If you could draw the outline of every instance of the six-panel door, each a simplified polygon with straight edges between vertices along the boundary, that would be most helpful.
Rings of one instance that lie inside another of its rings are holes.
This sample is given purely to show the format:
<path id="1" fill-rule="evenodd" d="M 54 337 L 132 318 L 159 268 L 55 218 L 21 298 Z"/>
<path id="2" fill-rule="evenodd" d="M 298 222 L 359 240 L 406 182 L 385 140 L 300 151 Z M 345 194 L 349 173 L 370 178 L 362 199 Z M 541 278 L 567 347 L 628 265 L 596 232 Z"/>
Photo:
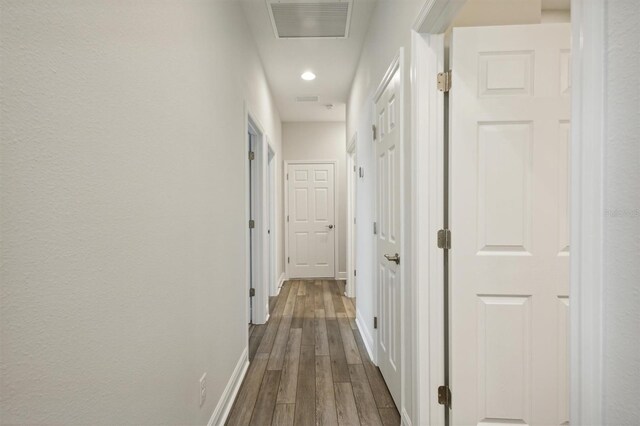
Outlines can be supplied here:
<path id="1" fill-rule="evenodd" d="M 568 348 L 569 225 L 568 221 L 570 84 L 570 24 L 544 24 L 540 25 L 454 29 L 452 51 L 450 197 L 452 241 L 451 264 L 451 390 L 453 395 L 452 424 L 559 425 L 568 423 Z"/>
<path id="2" fill-rule="evenodd" d="M 389 259 L 401 254 L 400 199 L 400 125 L 399 121 L 400 113 L 399 97 L 400 83 L 399 70 L 396 70 L 375 104 L 377 137 L 375 141 L 376 164 L 376 186 L 377 252 L 376 256 L 378 304 L 377 314 L 378 318 L 378 364 L 396 404 L 400 405 L 401 377 L 401 309 L 400 264 Z"/>
<path id="3" fill-rule="evenodd" d="M 289 278 L 309 278 L 334 277 L 335 251 L 335 201 L 334 197 L 335 191 L 334 184 L 335 180 L 333 163 L 317 163 L 312 164 L 288 164 L 288 227 L 289 231 L 288 240 L 288 264 Z"/>

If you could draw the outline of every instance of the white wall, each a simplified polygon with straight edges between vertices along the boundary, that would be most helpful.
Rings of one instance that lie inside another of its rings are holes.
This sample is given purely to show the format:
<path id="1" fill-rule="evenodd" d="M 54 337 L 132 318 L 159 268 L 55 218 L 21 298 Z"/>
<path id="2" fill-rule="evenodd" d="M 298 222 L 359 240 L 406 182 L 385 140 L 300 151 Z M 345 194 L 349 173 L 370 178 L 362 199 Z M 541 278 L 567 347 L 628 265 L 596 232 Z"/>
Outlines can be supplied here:
<path id="1" fill-rule="evenodd" d="M 372 119 L 372 97 L 389 66 L 401 47 L 404 48 L 404 137 L 403 156 L 405 160 L 404 188 L 405 194 L 405 206 L 410 206 L 410 175 L 411 95 L 410 89 L 411 39 L 411 28 L 419 13 L 424 1 L 420 0 L 392 1 L 386 0 L 378 2 L 374 12 L 351 90 L 347 107 L 347 142 L 357 133 L 358 166 L 363 166 L 365 177 L 358 180 L 357 199 L 357 226 L 356 230 L 358 243 L 356 265 L 358 273 L 356 294 L 358 315 L 364 340 L 373 335 L 373 320 L 375 308 L 373 272 L 374 268 L 372 224 L 374 215 L 374 191 L 375 177 L 372 173 L 374 162 L 374 155 L 371 129 Z M 401 236 L 404 240 L 405 252 L 401 253 L 405 274 L 403 282 L 406 289 L 404 319 L 406 325 L 405 336 L 410 336 L 412 332 L 409 321 L 413 313 L 411 308 L 414 297 L 410 284 L 411 255 L 409 251 L 411 234 L 409 226 L 411 222 L 410 209 L 405 207 L 406 232 Z M 401 413 L 408 420 L 414 417 L 414 408 L 418 406 L 413 393 L 415 375 L 412 369 L 413 360 L 411 356 L 413 348 L 411 342 L 408 338 L 403 361 L 407 379 L 404 386 Z"/>
<path id="2" fill-rule="evenodd" d="M 606 110 L 607 114 L 604 165 L 605 170 L 604 187 L 605 196 L 604 251 L 604 301 L 604 390 L 604 425 L 636 425 L 640 423 L 640 344 L 638 340 L 640 333 L 640 34 L 640 3 L 635 0 L 608 0 L 606 4 L 607 47 L 606 54 L 607 60 L 605 90 Z"/>
<path id="3" fill-rule="evenodd" d="M 208 421 L 247 343 L 245 268 L 245 148 L 244 101 L 246 97 L 278 150 L 281 144 L 280 121 L 239 3 L 211 1 L 99 0 L 36 2 L 1 0 L 0 92 L 1 176 L 1 400 L 2 424 L 203 424 Z M 199 407 L 199 377 L 208 372 L 206 403 Z"/>
<path id="4" fill-rule="evenodd" d="M 306 160 L 337 160 L 337 168 L 336 195 L 338 202 L 337 232 L 338 242 L 337 264 L 339 276 L 346 276 L 346 243 L 347 225 L 346 221 L 347 209 L 347 183 L 346 166 L 345 129 L 345 122 L 284 122 L 282 126 L 282 145 L 283 161 Z"/>

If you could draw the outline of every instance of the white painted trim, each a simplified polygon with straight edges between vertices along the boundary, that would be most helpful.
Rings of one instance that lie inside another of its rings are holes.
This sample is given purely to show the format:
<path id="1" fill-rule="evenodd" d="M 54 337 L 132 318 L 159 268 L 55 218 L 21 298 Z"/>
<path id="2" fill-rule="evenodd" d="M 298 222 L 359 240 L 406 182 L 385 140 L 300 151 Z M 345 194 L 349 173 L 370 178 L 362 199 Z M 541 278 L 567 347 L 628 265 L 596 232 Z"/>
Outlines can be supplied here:
<path id="1" fill-rule="evenodd" d="M 468 0 L 427 0 L 418 15 L 412 29 L 418 33 L 433 34 L 440 34 L 445 32 L 451 24 L 455 16 Z"/>
<path id="2" fill-rule="evenodd" d="M 338 275 L 334 278 L 337 280 L 346 280 L 348 279 L 348 275 L 346 271 L 342 271 L 344 272 L 338 272 Z M 351 297 L 350 295 L 349 297 Z"/>
<path id="3" fill-rule="evenodd" d="M 572 0 L 571 8 L 572 40 L 572 74 L 571 211 L 571 305 L 570 314 L 571 424 L 596 425 L 603 424 L 603 309 L 603 216 L 604 212 L 603 167 L 606 116 L 604 107 L 606 19 L 605 3 L 601 1 Z M 439 34 L 446 30 L 466 0 L 428 0 L 423 7 L 413 29 L 424 34 Z M 442 305 L 442 294 L 437 292 L 442 283 L 440 272 L 443 262 L 431 256 L 428 263 L 430 271 L 428 283 L 431 300 L 425 307 L 423 298 L 418 298 L 422 312 Z M 420 387 L 427 383 L 429 391 L 435 389 L 439 383 L 433 359 L 429 359 L 428 352 L 420 351 L 419 356 Z M 442 328 L 431 323 L 431 351 L 440 349 L 432 335 Z M 432 191 L 429 197 L 430 210 L 442 198 Z M 438 425 L 443 423 L 434 418 L 432 409 L 430 422 L 419 420 L 415 423 Z M 425 381 L 424 364 L 431 365 L 432 373 Z M 414 70 L 412 74 L 414 81 L 422 76 L 431 77 Z M 416 262 L 420 263 L 425 253 L 418 251 Z M 430 103 L 436 101 L 437 93 L 432 92 Z M 429 244 L 435 244 L 435 238 L 429 238 Z M 413 114 L 420 108 L 415 104 Z M 418 192 L 429 190 L 423 186 Z M 418 162 L 419 166 L 432 163 Z M 419 95 L 414 89 L 413 96 Z M 425 123 L 423 131 L 428 130 Z"/>
<path id="4" fill-rule="evenodd" d="M 410 417 L 405 408 L 403 408 L 401 414 L 401 424 L 404 426 L 412 426 L 412 422 Z"/>
<path id="5" fill-rule="evenodd" d="M 377 365 L 377 361 L 376 352 L 373 350 L 375 342 L 370 329 L 366 326 L 367 322 L 362 316 L 360 311 L 356 309 L 356 325 L 363 339 L 363 342 L 369 356 L 373 363 Z"/>
<path id="6" fill-rule="evenodd" d="M 267 184 L 267 192 L 269 196 L 266 200 L 265 205 L 265 213 L 269 220 L 267 226 L 271 232 L 268 236 L 267 241 L 269 242 L 266 246 L 268 250 L 266 254 L 267 269 L 270 273 L 268 279 L 269 296 L 274 296 L 278 294 L 279 290 L 278 286 L 277 267 L 278 261 L 277 257 L 278 249 L 279 221 L 277 215 L 278 198 L 277 183 L 277 166 L 278 156 L 276 151 L 271 142 L 270 138 L 266 135 L 266 161 L 265 176 Z M 271 157 L 271 162 L 268 158 Z"/>
<path id="7" fill-rule="evenodd" d="M 226 421 L 244 378 L 249 367 L 248 352 L 248 347 L 245 347 L 224 390 L 207 424 L 209 426 L 222 426 Z"/>
<path id="8" fill-rule="evenodd" d="M 350 140 L 347 150 L 347 218 L 346 243 L 347 249 L 346 257 L 347 269 L 343 278 L 347 280 L 346 287 L 346 292 L 347 296 L 352 298 L 356 296 L 356 276 L 353 275 L 356 268 L 356 259 L 357 241 L 355 236 L 356 232 L 356 225 L 352 219 L 356 217 L 357 179 L 354 169 L 357 165 L 357 131 Z"/>
<path id="9" fill-rule="evenodd" d="M 437 384 L 444 384 L 444 332 L 443 285 L 444 273 L 443 252 L 436 247 L 437 233 L 443 224 L 444 210 L 444 95 L 435 88 L 436 74 L 444 69 L 444 36 L 440 34 L 419 34 L 414 31 L 412 35 L 412 73 L 414 84 L 412 92 L 412 136 L 411 140 L 412 164 L 412 215 L 413 249 L 412 288 L 415 314 L 413 318 L 414 332 L 413 358 L 415 370 L 413 387 L 416 424 L 444 425 L 444 410 L 437 402 Z"/>
<path id="10" fill-rule="evenodd" d="M 338 172 L 337 168 L 338 160 L 286 160 L 284 163 L 283 177 L 284 187 L 284 216 L 285 232 L 284 236 L 285 248 L 284 254 L 285 268 L 285 272 L 287 279 L 299 277 L 292 277 L 289 268 L 289 262 L 286 261 L 289 256 L 289 222 L 285 219 L 289 214 L 289 204 L 288 200 L 289 186 L 289 182 L 286 177 L 288 171 L 289 165 L 302 164 L 333 164 L 334 180 L 334 230 L 335 234 L 334 241 L 334 270 L 331 276 L 327 277 L 316 277 L 319 278 L 336 278 L 339 258 L 339 227 L 338 214 L 339 210 L 338 201 L 337 186 Z"/>
<path id="11" fill-rule="evenodd" d="M 603 285 L 604 201 L 604 152 L 606 125 L 605 95 L 606 59 L 606 2 L 573 0 L 571 5 L 572 35 L 572 58 L 571 191 L 571 258 L 570 315 L 570 389 L 571 425 L 604 425 L 603 406 L 603 312 L 602 303 L 604 299 Z"/>
<path id="12" fill-rule="evenodd" d="M 244 117 L 245 147 L 244 151 L 245 177 L 249 183 L 249 162 L 247 158 L 247 149 L 249 145 L 248 133 L 250 128 L 256 132 L 258 137 L 256 144 L 255 158 L 256 172 L 259 177 L 257 191 L 257 205 L 255 209 L 259 213 L 253 215 L 256 225 L 254 229 L 255 243 L 257 248 L 256 259 L 254 265 L 254 274 L 256 278 L 254 282 L 255 293 L 254 300 L 253 323 L 258 324 L 266 323 L 269 311 L 268 296 L 270 291 L 265 272 L 268 268 L 268 253 L 266 233 L 266 229 L 264 221 L 268 207 L 265 199 L 267 180 L 266 154 L 268 149 L 267 141 L 268 137 L 262 125 L 246 100 Z M 247 323 L 249 323 L 249 305 L 250 255 L 246 262 L 246 283 Z M 245 210 L 246 214 L 246 240 L 247 254 L 250 247 L 250 231 L 248 227 L 248 222 L 250 218 L 249 203 L 249 197 L 247 193 Z"/>
<path id="13" fill-rule="evenodd" d="M 278 280 L 277 289 L 278 287 L 278 295 L 281 289 L 283 285 L 286 280 L 286 276 L 284 272 L 280 275 L 280 276 Z"/>
<path id="14" fill-rule="evenodd" d="M 408 252 L 405 212 L 406 188 L 408 184 L 405 180 L 405 156 L 404 152 L 405 136 L 405 116 L 404 105 L 406 80 L 405 75 L 405 68 L 404 49 L 402 46 L 391 62 L 372 98 L 373 103 L 371 123 L 375 125 L 376 121 L 376 109 L 375 105 L 393 76 L 397 71 L 400 79 L 399 86 L 399 128 L 400 134 L 398 148 L 400 154 L 400 166 L 399 170 L 400 182 L 400 233 L 401 237 L 400 248 L 400 256 L 407 256 Z M 400 402 L 400 409 L 404 409 L 405 405 L 406 359 L 406 338 L 405 334 L 406 328 L 404 312 L 405 312 L 405 301 L 407 297 L 407 291 L 406 281 L 407 273 L 406 262 L 400 261 L 400 280 L 399 284 L 401 289 L 400 306 L 401 317 L 400 334 L 400 373 L 401 377 Z M 378 283 L 377 262 L 377 237 L 374 252 L 374 266 L 373 277 L 374 283 Z M 374 302 L 375 315 L 379 316 L 380 310 L 380 298 L 378 294 L 379 290 L 376 285 L 374 292 L 376 296 Z M 377 332 L 375 338 L 376 356 L 379 343 L 379 337 Z M 377 171 L 374 166 L 372 171 L 374 175 L 374 182 L 377 182 Z M 374 221 L 379 222 L 376 213 Z M 374 192 L 376 197 L 378 192 Z"/>

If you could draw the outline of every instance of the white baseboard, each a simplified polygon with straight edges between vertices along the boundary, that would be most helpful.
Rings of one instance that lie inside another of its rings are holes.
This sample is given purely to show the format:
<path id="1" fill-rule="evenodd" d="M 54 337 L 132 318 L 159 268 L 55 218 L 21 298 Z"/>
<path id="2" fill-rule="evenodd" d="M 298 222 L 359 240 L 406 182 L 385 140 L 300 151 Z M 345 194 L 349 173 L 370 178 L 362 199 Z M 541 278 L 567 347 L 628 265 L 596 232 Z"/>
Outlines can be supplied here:
<path id="1" fill-rule="evenodd" d="M 229 381 L 226 386 L 208 423 L 208 426 L 222 426 L 226 421 L 249 366 L 248 353 L 248 347 L 245 347 Z"/>
<path id="2" fill-rule="evenodd" d="M 283 272 L 280 277 L 278 281 L 278 293 L 279 291 L 286 280 L 286 277 L 284 272 Z"/>
<path id="3" fill-rule="evenodd" d="M 347 280 L 347 273 L 346 271 L 344 272 L 338 272 L 338 274 L 336 278 L 336 280 Z"/>
<path id="4" fill-rule="evenodd" d="M 371 360 L 377 365 L 377 359 L 374 355 L 373 347 L 374 343 L 374 340 L 370 330 L 366 325 L 367 323 L 362 317 L 361 312 L 356 308 L 356 324 L 358 328 L 363 339 L 363 342 Z"/>

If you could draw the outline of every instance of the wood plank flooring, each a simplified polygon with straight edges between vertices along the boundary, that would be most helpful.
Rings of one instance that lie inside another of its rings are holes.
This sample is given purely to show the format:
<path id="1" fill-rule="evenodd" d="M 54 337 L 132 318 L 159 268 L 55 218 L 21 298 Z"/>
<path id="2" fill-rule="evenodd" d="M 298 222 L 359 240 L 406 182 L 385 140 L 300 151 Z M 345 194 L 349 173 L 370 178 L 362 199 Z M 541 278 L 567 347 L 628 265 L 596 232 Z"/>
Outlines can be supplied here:
<path id="1" fill-rule="evenodd" d="M 249 352 L 251 363 L 227 421 L 227 425 L 287 426 L 322 425 L 400 425 L 400 417 L 379 369 L 371 362 L 359 332 L 355 326 L 355 308 L 351 299 L 345 297 L 343 285 L 338 281 L 290 281 L 285 283 L 277 299 L 272 301 L 272 311 L 268 324 L 252 326 L 250 330 Z"/>

